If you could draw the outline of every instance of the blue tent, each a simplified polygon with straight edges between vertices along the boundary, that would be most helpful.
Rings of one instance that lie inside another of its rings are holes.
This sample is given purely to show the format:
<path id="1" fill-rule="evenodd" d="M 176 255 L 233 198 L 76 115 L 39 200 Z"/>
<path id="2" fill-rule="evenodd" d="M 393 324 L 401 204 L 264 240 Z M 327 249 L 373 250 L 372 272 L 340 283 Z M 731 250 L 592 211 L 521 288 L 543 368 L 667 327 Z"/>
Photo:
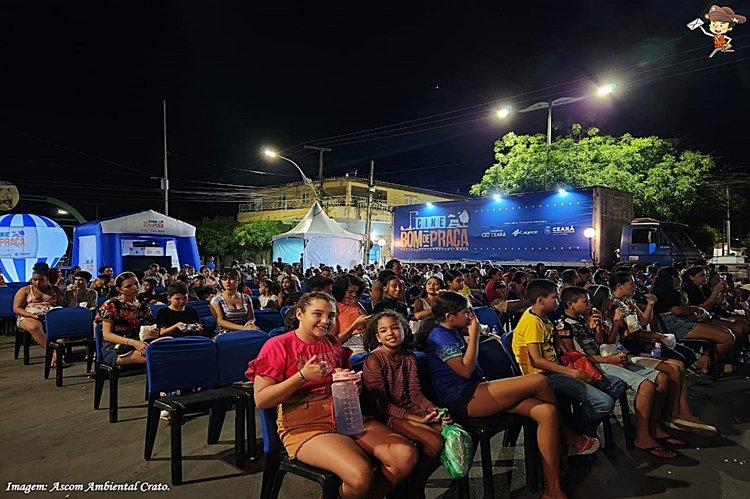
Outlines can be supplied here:
<path id="1" fill-rule="evenodd" d="M 54 267 L 67 250 L 68 240 L 64 230 L 54 221 L 42 216 L 30 214 L 8 214 L 0 216 L 0 268 L 3 274 L 9 282 L 26 282 L 30 279 L 34 263 L 47 263 L 50 267 Z"/>
<path id="2" fill-rule="evenodd" d="M 151 210 L 125 215 L 84 223 L 74 228 L 72 263 L 95 275 L 100 267 L 107 265 L 113 267 L 115 274 L 137 268 L 146 269 L 150 263 L 157 262 L 164 266 L 178 267 L 184 264 L 189 264 L 197 268 L 200 263 L 194 226 Z"/>

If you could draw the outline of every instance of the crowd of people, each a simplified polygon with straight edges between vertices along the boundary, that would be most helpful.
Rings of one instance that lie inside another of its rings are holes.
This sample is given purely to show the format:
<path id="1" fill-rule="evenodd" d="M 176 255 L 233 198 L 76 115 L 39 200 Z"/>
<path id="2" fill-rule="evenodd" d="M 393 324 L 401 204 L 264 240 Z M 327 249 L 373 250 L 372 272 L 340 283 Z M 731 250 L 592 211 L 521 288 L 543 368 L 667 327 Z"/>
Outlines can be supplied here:
<path id="1" fill-rule="evenodd" d="M 256 328 L 255 309 L 285 310 L 286 333 L 272 337 L 249 363 L 247 375 L 254 383 L 256 406 L 261 409 L 279 406 L 278 432 L 290 457 L 331 471 L 342 479 L 340 497 L 382 497 L 411 475 L 410 483 L 422 496 L 425 482 L 438 466 L 442 446 L 441 425 L 504 413 L 518 414 L 535 420 L 547 497 L 566 497 L 560 486 L 560 456 L 595 453 L 598 448 L 597 427 L 627 390 L 633 392 L 637 429 L 634 446 L 653 460 L 674 459 L 685 442 L 673 430 L 715 435 L 717 428 L 697 417 L 688 401 L 686 373 L 706 374 L 712 364 L 729 373 L 744 357 L 750 325 L 750 285 L 736 286 L 730 273 L 700 265 L 659 267 L 624 263 L 610 269 L 548 269 L 542 264 L 527 268 L 506 268 L 488 263 L 405 264 L 392 259 L 381 269 L 374 265 L 345 269 L 322 265 L 302 271 L 301 266 L 275 262 L 270 268 L 237 262 L 220 270 L 212 266 L 166 270 L 154 264 L 149 269 L 113 275 L 111 267 L 102 267 L 96 277 L 76 268 L 67 278 L 42 264 L 35 267 L 30 284 L 18 290 L 13 303 L 19 326 L 45 349 L 44 315 L 54 307 L 83 307 L 91 310 L 102 327 L 105 364 L 144 363 L 147 344 L 165 337 L 205 333 L 196 310 L 186 304 L 194 299 L 208 301 L 218 335 Z M 333 372 L 350 368 L 353 354 L 366 355 L 363 365 L 365 433 L 351 437 L 337 434 L 331 420 L 330 388 Z M 479 344 L 485 332 L 473 311 L 476 306 L 492 307 L 507 331 L 512 331 L 512 354 L 523 375 L 489 381 L 478 362 Z M 436 400 L 426 398 L 418 378 L 414 350 L 425 352 Z M 716 349 L 696 352 L 682 344 L 683 339 L 707 339 Z M 560 399 L 580 406 L 573 417 L 561 407 Z M 167 303 L 153 318 L 151 303 Z M 374 471 L 368 456 L 381 463 Z"/>

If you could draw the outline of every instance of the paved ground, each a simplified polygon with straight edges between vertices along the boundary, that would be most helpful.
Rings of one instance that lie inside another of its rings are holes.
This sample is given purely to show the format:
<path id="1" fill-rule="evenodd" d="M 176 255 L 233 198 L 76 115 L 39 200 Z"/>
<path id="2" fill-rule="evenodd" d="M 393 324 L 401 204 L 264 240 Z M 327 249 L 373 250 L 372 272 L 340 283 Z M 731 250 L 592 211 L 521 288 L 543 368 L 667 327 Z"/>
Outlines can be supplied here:
<path id="1" fill-rule="evenodd" d="M 109 424 L 107 413 L 108 395 L 105 387 L 102 410 L 93 411 L 93 381 L 85 373 L 85 363 L 79 363 L 65 371 L 65 387 L 55 388 L 53 379 L 42 380 L 42 354 L 37 346 L 33 351 L 32 366 L 24 366 L 12 356 L 13 338 L 0 337 L 0 424 L 3 429 L 0 444 L 0 488 L 2 497 L 24 497 L 22 492 L 12 490 L 17 485 L 38 485 L 46 487 L 47 492 L 32 492 L 25 497 L 136 497 L 145 495 L 162 498 L 258 497 L 261 480 L 261 464 L 250 464 L 241 470 L 234 466 L 232 439 L 232 415 L 228 416 L 221 442 L 210 446 L 205 444 L 207 418 L 198 418 L 185 423 L 183 451 L 185 458 L 183 472 L 187 484 L 177 487 L 169 486 L 169 434 L 167 426 L 160 426 L 153 461 L 143 461 L 143 444 L 145 425 L 144 376 L 122 380 L 120 390 L 121 422 Z M 750 367 L 717 382 L 704 379 L 692 380 L 690 392 L 693 406 L 699 415 L 720 427 L 722 435 L 713 439 L 683 435 L 690 445 L 678 460 L 658 463 L 637 452 L 625 452 L 621 432 L 615 430 L 615 447 L 609 453 L 599 452 L 595 459 L 581 458 L 569 464 L 568 478 L 571 497 L 585 499 L 622 498 L 668 498 L 672 497 L 746 499 L 750 494 L 750 374 Z M 522 448 L 502 448 L 498 445 L 493 454 L 497 459 L 495 471 L 496 497 L 525 497 Z M 147 482 L 170 490 L 143 492 L 90 492 L 53 490 L 55 484 L 88 486 L 90 482 L 102 484 L 108 481 L 116 483 Z M 289 476 L 282 487 L 281 498 L 318 498 L 320 492 L 315 485 Z M 455 491 L 446 473 L 440 469 L 429 482 L 428 497 L 455 497 Z M 472 470 L 472 497 L 481 497 L 481 480 L 478 462 Z"/>

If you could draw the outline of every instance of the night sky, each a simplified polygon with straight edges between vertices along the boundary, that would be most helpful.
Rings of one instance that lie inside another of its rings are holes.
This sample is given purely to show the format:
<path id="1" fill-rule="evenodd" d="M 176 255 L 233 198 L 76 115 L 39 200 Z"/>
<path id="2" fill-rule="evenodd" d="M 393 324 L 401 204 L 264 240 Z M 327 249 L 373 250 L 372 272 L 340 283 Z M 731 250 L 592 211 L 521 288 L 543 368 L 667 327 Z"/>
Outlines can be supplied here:
<path id="1" fill-rule="evenodd" d="M 750 169 L 746 153 L 750 92 L 750 23 L 736 26 L 730 34 L 737 52 L 708 58 L 713 40 L 685 25 L 705 13 L 712 2 L 687 1 L 573 2 L 299 2 L 40 2 L 3 0 L 0 6 L 3 100 L 0 128 L 0 179 L 17 183 L 22 193 L 60 197 L 91 218 L 148 208 L 163 210 L 157 177 L 162 175 L 162 99 L 167 99 L 172 200 L 169 214 L 188 220 L 204 215 L 236 213 L 238 200 L 246 199 L 253 187 L 300 179 L 289 163 L 264 161 L 259 152 L 263 144 L 279 147 L 311 177 L 317 176 L 317 153 L 302 149 L 304 143 L 333 147 L 325 157 L 326 177 L 356 170 L 365 177 L 370 159 L 376 160 L 376 179 L 463 194 L 493 162 L 492 143 L 506 132 L 543 133 L 547 123 L 545 110 L 516 115 L 504 123 L 492 117 L 500 103 L 521 109 L 541 100 L 588 95 L 597 83 L 617 82 L 616 94 L 607 101 L 592 99 L 555 109 L 554 120 L 562 129 L 575 122 L 599 127 L 604 134 L 656 135 L 679 138 L 683 147 L 713 154 L 721 165 Z M 53 208 L 22 202 L 18 209 L 48 215 Z M 750 17 L 750 2 L 729 4 L 737 12 Z"/>

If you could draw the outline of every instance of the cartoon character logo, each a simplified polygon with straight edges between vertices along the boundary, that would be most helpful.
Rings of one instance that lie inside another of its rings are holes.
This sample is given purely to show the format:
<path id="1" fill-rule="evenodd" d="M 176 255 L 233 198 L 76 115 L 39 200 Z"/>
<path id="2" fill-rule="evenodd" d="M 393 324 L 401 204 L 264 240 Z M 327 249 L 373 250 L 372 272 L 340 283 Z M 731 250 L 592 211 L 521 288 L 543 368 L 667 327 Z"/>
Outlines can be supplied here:
<path id="1" fill-rule="evenodd" d="M 700 29 L 705 35 L 714 38 L 714 49 L 709 56 L 710 59 L 718 52 L 734 52 L 731 43 L 732 39 L 726 35 L 737 24 L 742 24 L 746 22 L 746 17 L 735 13 L 729 6 L 723 7 L 716 5 L 712 5 L 704 17 L 710 21 L 709 28 L 710 33 L 703 28 L 704 23 L 699 17 L 687 25 L 690 30 Z"/>

